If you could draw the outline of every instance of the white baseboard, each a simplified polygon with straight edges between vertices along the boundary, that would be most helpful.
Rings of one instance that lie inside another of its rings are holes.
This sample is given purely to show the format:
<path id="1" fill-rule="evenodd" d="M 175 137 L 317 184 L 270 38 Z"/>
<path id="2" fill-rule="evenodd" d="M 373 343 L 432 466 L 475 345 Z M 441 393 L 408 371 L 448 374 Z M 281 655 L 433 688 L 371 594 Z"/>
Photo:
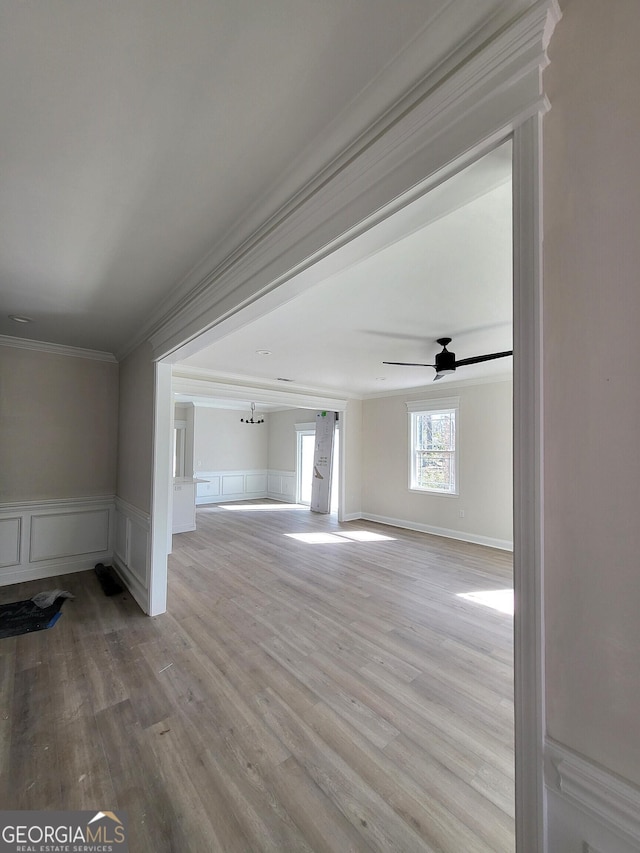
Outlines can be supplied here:
<path id="1" fill-rule="evenodd" d="M 640 788 L 580 756 L 557 742 L 547 739 L 545 747 L 545 776 L 549 830 L 549 850 L 567 853 L 583 853 L 588 850 L 592 853 L 637 853 L 640 849 Z"/>
<path id="2" fill-rule="evenodd" d="M 88 570 L 100 562 L 110 562 L 113 550 L 115 510 L 113 496 L 106 496 L 0 504 L 0 586 Z"/>
<path id="3" fill-rule="evenodd" d="M 344 522 L 348 522 L 355 521 L 363 519 L 363 515 L 359 512 L 355 513 L 343 514 L 341 521 Z"/>
<path id="4" fill-rule="evenodd" d="M 343 520 L 351 520 L 362 519 L 392 526 L 416 531 L 481 545 L 507 551 L 513 551 L 513 542 L 461 531 L 424 524 L 364 512 L 359 514 L 351 514 Z"/>

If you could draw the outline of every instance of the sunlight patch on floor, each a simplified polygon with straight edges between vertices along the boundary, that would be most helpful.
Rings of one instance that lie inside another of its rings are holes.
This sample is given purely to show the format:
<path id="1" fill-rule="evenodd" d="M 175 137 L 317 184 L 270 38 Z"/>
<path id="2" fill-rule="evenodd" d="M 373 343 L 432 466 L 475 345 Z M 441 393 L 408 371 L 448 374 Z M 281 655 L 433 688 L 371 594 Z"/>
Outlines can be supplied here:
<path id="1" fill-rule="evenodd" d="M 342 531 L 336 535 L 338 535 L 356 541 L 362 542 L 383 541 L 395 541 L 395 537 L 381 534 L 366 530 L 357 530 L 355 531 Z"/>
<path id="2" fill-rule="evenodd" d="M 503 613 L 509 614 L 513 614 L 514 610 L 514 596 L 513 589 L 501 589 L 499 590 L 494 590 L 463 593 L 459 593 L 458 596 L 474 603 L 481 604 Z"/>

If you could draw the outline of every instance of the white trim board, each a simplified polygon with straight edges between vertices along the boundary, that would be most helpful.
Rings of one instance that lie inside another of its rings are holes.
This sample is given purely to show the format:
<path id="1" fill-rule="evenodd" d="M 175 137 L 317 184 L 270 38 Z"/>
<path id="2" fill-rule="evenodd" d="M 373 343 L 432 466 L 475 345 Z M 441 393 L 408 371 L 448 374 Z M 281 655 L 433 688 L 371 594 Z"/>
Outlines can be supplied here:
<path id="1" fill-rule="evenodd" d="M 551 739 L 545 741 L 545 778 L 550 809 L 555 820 L 562 823 L 567 846 L 573 846 L 581 853 L 590 846 L 594 853 L 600 850 L 604 853 L 624 853 L 640 850 L 640 789 Z"/>
<path id="2" fill-rule="evenodd" d="M 271 387 L 265 384 L 237 383 L 227 383 L 216 380 L 213 376 L 199 375 L 188 375 L 174 368 L 172 379 L 172 394 L 182 399 L 197 401 L 196 405 L 203 405 L 206 398 L 220 400 L 239 401 L 246 405 L 247 399 L 259 404 L 284 408 L 300 408 L 318 410 L 344 411 L 348 403 L 344 396 L 336 397 L 326 392 L 309 389 L 294 390 Z"/>
<path id="3" fill-rule="evenodd" d="M 38 341 L 4 335 L 0 335 L 0 346 L 5 346 L 22 349 L 44 352 L 57 355 L 81 358 L 113 363 L 117 363 L 117 358 L 112 353 L 63 345 L 47 342 Z"/>
<path id="4" fill-rule="evenodd" d="M 430 525 L 363 512 L 358 514 L 350 514 L 347 520 L 354 520 L 361 519 L 391 526 L 462 541 L 507 551 L 513 551 L 513 542 L 485 536 L 468 532 L 438 527 Z"/>

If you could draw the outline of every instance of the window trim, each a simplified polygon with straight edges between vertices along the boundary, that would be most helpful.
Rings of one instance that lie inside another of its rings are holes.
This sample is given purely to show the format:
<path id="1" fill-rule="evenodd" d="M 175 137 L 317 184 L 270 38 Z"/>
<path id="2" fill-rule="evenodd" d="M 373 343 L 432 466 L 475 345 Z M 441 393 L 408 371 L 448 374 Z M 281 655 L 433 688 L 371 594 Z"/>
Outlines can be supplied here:
<path id="1" fill-rule="evenodd" d="M 433 495 L 451 498 L 459 498 L 460 491 L 459 448 L 460 444 L 459 433 L 460 418 L 459 414 L 460 402 L 459 397 L 449 397 L 415 401 L 406 401 L 408 417 L 408 490 L 414 494 Z M 455 416 L 455 444 L 453 452 L 454 464 L 454 489 L 445 491 L 435 489 L 419 487 L 414 484 L 415 456 L 414 438 L 415 432 L 416 415 L 423 414 L 431 414 L 437 412 L 453 412 Z"/>

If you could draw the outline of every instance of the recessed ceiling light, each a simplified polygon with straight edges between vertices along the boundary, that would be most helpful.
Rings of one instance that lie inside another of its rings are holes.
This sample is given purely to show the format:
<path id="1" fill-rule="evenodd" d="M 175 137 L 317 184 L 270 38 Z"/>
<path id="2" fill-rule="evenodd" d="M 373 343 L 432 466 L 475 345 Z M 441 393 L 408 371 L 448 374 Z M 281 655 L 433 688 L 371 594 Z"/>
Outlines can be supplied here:
<path id="1" fill-rule="evenodd" d="M 25 324 L 33 322 L 32 318 L 20 315 L 8 315 L 10 320 L 18 323 Z"/>
<path id="2" fill-rule="evenodd" d="M 257 354 L 264 356 L 268 356 L 272 354 L 272 351 L 270 351 L 265 349 L 261 349 L 256 351 L 256 355 Z"/>

